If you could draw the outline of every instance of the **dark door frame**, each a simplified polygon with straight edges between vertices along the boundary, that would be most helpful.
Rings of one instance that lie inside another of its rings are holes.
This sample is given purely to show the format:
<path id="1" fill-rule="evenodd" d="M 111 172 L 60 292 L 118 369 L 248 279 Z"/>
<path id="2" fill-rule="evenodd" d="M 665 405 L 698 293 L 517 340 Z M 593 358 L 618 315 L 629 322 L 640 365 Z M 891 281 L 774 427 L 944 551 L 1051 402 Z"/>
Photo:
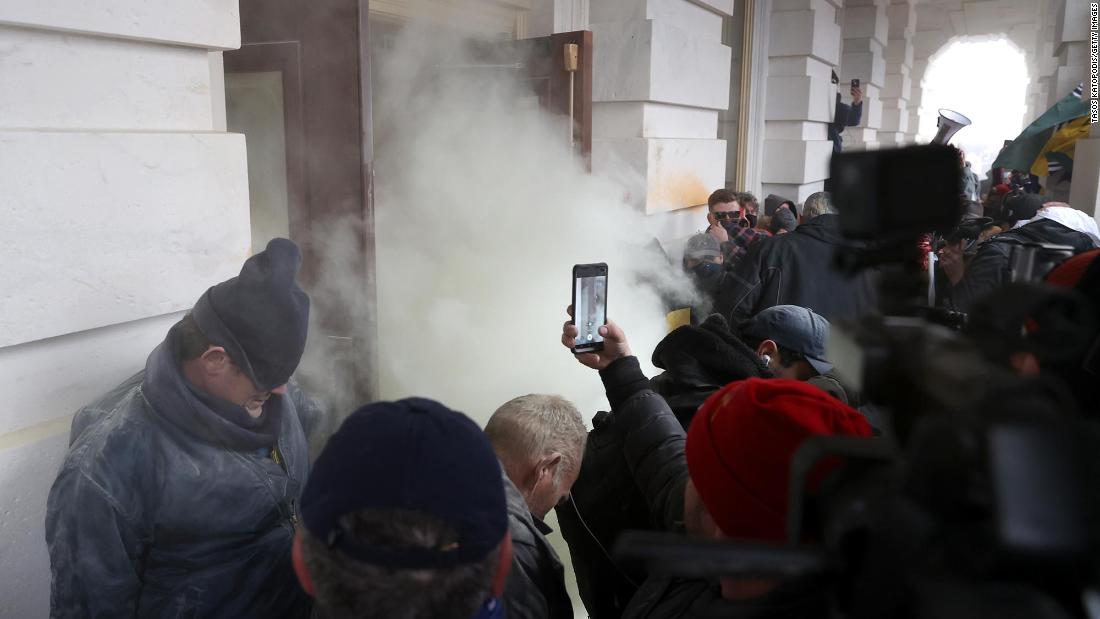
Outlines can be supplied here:
<path id="1" fill-rule="evenodd" d="M 338 416 L 378 397 L 373 174 L 373 146 L 369 30 L 369 0 L 240 0 L 242 48 L 224 53 L 225 72 L 281 71 L 283 77 L 287 159 L 286 164 L 290 235 L 303 249 L 303 266 L 300 279 L 313 298 L 314 338 L 319 344 L 319 364 L 311 373 L 323 376 L 323 384 L 313 385 L 336 409 Z M 336 233 L 350 233 L 351 248 L 329 240 Z M 331 281 L 336 270 L 344 274 L 340 282 Z"/>

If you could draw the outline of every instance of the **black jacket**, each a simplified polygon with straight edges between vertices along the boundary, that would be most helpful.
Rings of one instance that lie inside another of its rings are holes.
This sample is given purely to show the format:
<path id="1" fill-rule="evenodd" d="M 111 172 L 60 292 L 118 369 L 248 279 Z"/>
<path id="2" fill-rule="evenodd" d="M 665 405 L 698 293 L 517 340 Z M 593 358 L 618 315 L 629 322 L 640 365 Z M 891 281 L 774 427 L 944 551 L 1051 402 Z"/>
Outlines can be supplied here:
<path id="1" fill-rule="evenodd" d="M 505 616 L 509 619 L 572 619 L 574 615 L 572 604 L 565 586 L 563 565 L 545 536 L 553 531 L 529 512 L 526 502 L 513 482 L 504 473 L 503 478 L 505 489 L 509 524 L 513 545 L 513 558 L 504 593 Z"/>
<path id="2" fill-rule="evenodd" d="M 1093 249 L 1093 242 L 1088 236 L 1049 219 L 1040 219 L 994 236 L 984 243 L 967 266 L 963 279 L 950 290 L 952 305 L 959 311 L 968 311 L 975 300 L 996 288 L 1010 281 L 1010 262 L 1012 247 L 1019 242 L 1035 242 L 1073 246 L 1075 254 Z"/>
<path id="3" fill-rule="evenodd" d="M 838 215 L 827 214 L 816 217 L 802 224 L 793 232 L 766 239 L 754 247 L 725 279 L 716 299 L 715 311 L 723 315 L 734 325 L 764 309 L 777 305 L 790 304 L 809 308 L 830 320 L 852 319 L 874 311 L 877 303 L 874 276 L 867 270 L 851 278 L 832 267 L 835 250 L 849 244 L 841 235 Z"/>
<path id="4" fill-rule="evenodd" d="M 69 451 L 47 498 L 46 534 L 52 569 L 51 617 L 177 617 L 304 618 L 310 615 L 312 603 L 297 583 L 290 557 L 299 496 L 308 474 L 309 461 L 302 417 L 317 413 L 312 403 L 293 385 L 285 395 L 273 394 L 264 406 L 264 415 L 252 425 L 230 422 L 233 412 L 191 386 L 178 368 L 172 333 L 150 356 L 144 370 L 95 403 L 80 410 L 74 418 Z"/>
<path id="5" fill-rule="evenodd" d="M 862 102 L 850 105 L 842 103 L 841 96 L 838 92 L 836 95 L 834 117 L 833 122 L 827 126 L 827 132 L 829 140 L 833 142 L 833 154 L 838 153 L 842 151 L 842 145 L 843 139 L 841 134 L 847 126 L 856 126 L 860 123 L 862 115 Z"/>
<path id="6" fill-rule="evenodd" d="M 612 413 L 600 412 L 593 421 L 593 429 L 589 434 L 579 476 L 571 491 L 571 500 L 556 509 L 560 529 L 569 546 L 582 599 L 591 619 L 619 619 L 645 577 L 644 573 L 627 571 L 611 560 L 610 552 L 620 532 L 631 529 L 666 530 L 682 519 L 683 486 L 687 475 L 683 452 L 684 430 L 674 416 L 669 414 L 662 425 L 645 428 L 639 432 L 665 442 L 653 452 L 647 473 L 638 478 L 630 464 L 631 444 L 651 442 L 644 437 L 628 436 L 619 430 L 628 428 L 620 419 L 622 409 L 637 412 L 653 409 L 669 410 L 663 399 L 650 389 L 649 381 L 641 373 L 637 358 L 631 357 L 617 361 L 601 373 L 612 409 Z M 636 481 L 643 477 L 647 480 L 642 486 Z"/>
<path id="7" fill-rule="evenodd" d="M 613 418 L 606 426 L 621 446 L 623 460 L 633 482 L 644 498 L 648 511 L 651 528 L 668 531 L 683 531 L 684 491 L 688 477 L 685 449 L 686 433 L 664 400 L 649 388 L 635 357 L 619 359 L 601 373 L 613 410 Z M 649 577 L 642 584 L 622 613 L 623 619 L 698 619 L 714 617 L 729 618 L 806 618 L 824 616 L 824 591 L 814 584 L 786 586 L 770 594 L 749 600 L 733 601 L 722 599 L 717 583 L 706 580 Z"/>
<path id="8" fill-rule="evenodd" d="M 719 584 L 713 581 L 696 579 L 674 579 L 653 577 L 647 580 L 622 619 L 821 619 L 828 616 L 828 593 L 826 588 L 811 580 L 793 582 L 762 596 L 739 600 L 729 600 L 722 598 Z"/>
<path id="9" fill-rule="evenodd" d="M 731 330 L 722 315 L 713 314 L 697 327 L 681 327 L 668 334 L 655 348 L 652 359 L 654 365 L 666 371 L 650 380 L 652 389 L 663 397 L 686 429 L 699 406 L 713 393 L 728 383 L 752 377 L 772 377 L 771 373 L 752 349 L 741 341 Z"/>

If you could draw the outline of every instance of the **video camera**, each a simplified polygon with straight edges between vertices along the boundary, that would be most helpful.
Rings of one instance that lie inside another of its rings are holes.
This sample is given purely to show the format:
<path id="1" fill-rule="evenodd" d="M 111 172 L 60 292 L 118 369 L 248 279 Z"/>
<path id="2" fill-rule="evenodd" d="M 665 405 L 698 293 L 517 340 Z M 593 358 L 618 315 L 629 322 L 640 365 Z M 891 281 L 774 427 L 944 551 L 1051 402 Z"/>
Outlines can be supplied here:
<path id="1" fill-rule="evenodd" d="M 926 303 L 919 242 L 923 235 L 957 233 L 963 210 L 957 198 L 960 169 L 954 148 L 933 145 L 836 155 L 830 164 L 841 229 L 855 243 L 836 256 L 839 268 L 852 272 L 873 268 L 880 274 L 882 316 L 865 317 L 856 324 L 835 324 L 828 350 L 838 373 L 885 413 L 884 436 L 871 439 L 819 437 L 806 442 L 791 461 L 787 545 L 775 546 L 686 541 L 648 533 L 623 535 L 615 549 L 619 558 L 653 573 L 684 577 L 772 578 L 783 582 L 814 579 L 828 592 L 831 616 L 859 618 L 1100 617 L 1100 455 L 1100 425 L 1077 412 L 1075 402 L 1059 384 L 1037 377 L 1021 377 L 1006 361 L 1005 334 L 1019 334 L 1032 318 L 1042 322 L 1038 332 L 1058 340 L 1050 346 L 1073 347 L 1065 336 L 1088 319 L 1076 297 L 1032 283 L 1015 282 L 979 308 L 980 319 L 965 331 Z M 842 463 L 819 488 L 806 487 L 812 470 L 825 460 Z"/>

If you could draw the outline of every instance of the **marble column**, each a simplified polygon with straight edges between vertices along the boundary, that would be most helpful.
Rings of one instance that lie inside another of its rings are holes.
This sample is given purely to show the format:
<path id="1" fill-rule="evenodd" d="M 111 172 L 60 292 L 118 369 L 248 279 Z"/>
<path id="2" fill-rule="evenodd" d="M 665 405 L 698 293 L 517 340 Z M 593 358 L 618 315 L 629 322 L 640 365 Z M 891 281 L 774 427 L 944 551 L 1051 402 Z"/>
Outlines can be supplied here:
<path id="1" fill-rule="evenodd" d="M 878 146 L 877 132 L 882 122 L 882 104 L 880 97 L 886 78 L 885 48 L 888 40 L 889 30 L 886 0 L 848 0 L 843 10 L 842 40 L 842 53 L 839 74 L 843 90 L 843 84 L 849 84 L 852 79 L 860 79 L 864 94 L 863 117 L 859 126 L 844 129 L 844 143 L 846 149 L 874 148 Z"/>
<path id="2" fill-rule="evenodd" d="M 1061 0 L 1054 26 L 1054 50 L 1059 64 L 1052 77 L 1052 85 L 1057 90 L 1059 98 L 1066 96 L 1078 83 L 1085 82 L 1085 98 L 1090 97 L 1089 70 L 1089 2 L 1085 0 Z M 1097 215 L 1097 204 L 1100 193 L 1100 130 L 1094 123 L 1089 137 L 1078 141 L 1075 147 L 1073 177 L 1068 192 L 1060 188 L 1064 195 L 1056 193 L 1055 197 L 1067 199 L 1072 206 L 1092 215 Z"/>
<path id="3" fill-rule="evenodd" d="M 883 146 L 899 146 L 905 144 L 909 133 L 911 84 L 911 70 L 914 56 L 913 37 L 916 25 L 915 0 L 894 0 L 887 8 L 889 23 L 889 38 L 886 50 L 886 80 L 882 93 L 883 117 L 878 139 Z"/>
<path id="4" fill-rule="evenodd" d="M 833 117 L 835 91 L 831 83 L 831 72 L 840 60 L 840 27 L 835 16 L 840 4 L 829 0 L 787 0 L 772 4 L 769 38 L 765 117 L 762 181 L 762 194 L 774 193 L 801 202 L 812 193 L 823 189 L 833 147 L 827 136 L 827 126 Z"/>
<path id="5" fill-rule="evenodd" d="M 733 13 L 733 0 L 602 0 L 590 4 L 589 20 L 595 43 L 592 172 L 628 179 L 628 198 L 649 214 L 666 213 L 704 204 L 710 192 L 725 185 L 726 142 L 717 138 L 719 111 L 729 108 L 730 49 L 722 43 L 723 18 Z"/>

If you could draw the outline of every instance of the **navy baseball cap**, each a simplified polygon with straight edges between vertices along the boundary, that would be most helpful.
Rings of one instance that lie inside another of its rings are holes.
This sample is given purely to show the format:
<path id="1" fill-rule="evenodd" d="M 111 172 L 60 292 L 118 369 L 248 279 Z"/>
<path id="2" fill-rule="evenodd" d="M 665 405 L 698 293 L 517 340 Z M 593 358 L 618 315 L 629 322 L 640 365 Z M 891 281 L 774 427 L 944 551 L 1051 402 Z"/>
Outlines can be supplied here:
<path id="1" fill-rule="evenodd" d="M 825 360 L 826 356 L 825 346 L 829 336 L 830 324 L 828 320 L 807 308 L 793 305 L 778 305 L 763 310 L 741 324 L 740 332 L 746 335 L 761 340 L 772 340 L 779 346 L 802 355 L 819 374 L 827 374 L 834 366 Z"/>
<path id="2" fill-rule="evenodd" d="M 394 402 L 381 402 L 367 405 L 352 413 L 329 440 L 314 465 L 301 498 L 302 519 L 306 528 L 323 543 L 353 558 L 377 566 L 399 569 L 429 569 L 448 568 L 482 561 L 502 543 L 508 528 L 502 469 L 488 439 L 479 426 L 467 416 L 428 399 L 412 398 Z M 394 509 L 426 513 L 452 526 L 457 534 L 457 541 L 438 548 L 369 545 L 353 536 L 341 522 L 344 516 L 366 509 Z"/>

